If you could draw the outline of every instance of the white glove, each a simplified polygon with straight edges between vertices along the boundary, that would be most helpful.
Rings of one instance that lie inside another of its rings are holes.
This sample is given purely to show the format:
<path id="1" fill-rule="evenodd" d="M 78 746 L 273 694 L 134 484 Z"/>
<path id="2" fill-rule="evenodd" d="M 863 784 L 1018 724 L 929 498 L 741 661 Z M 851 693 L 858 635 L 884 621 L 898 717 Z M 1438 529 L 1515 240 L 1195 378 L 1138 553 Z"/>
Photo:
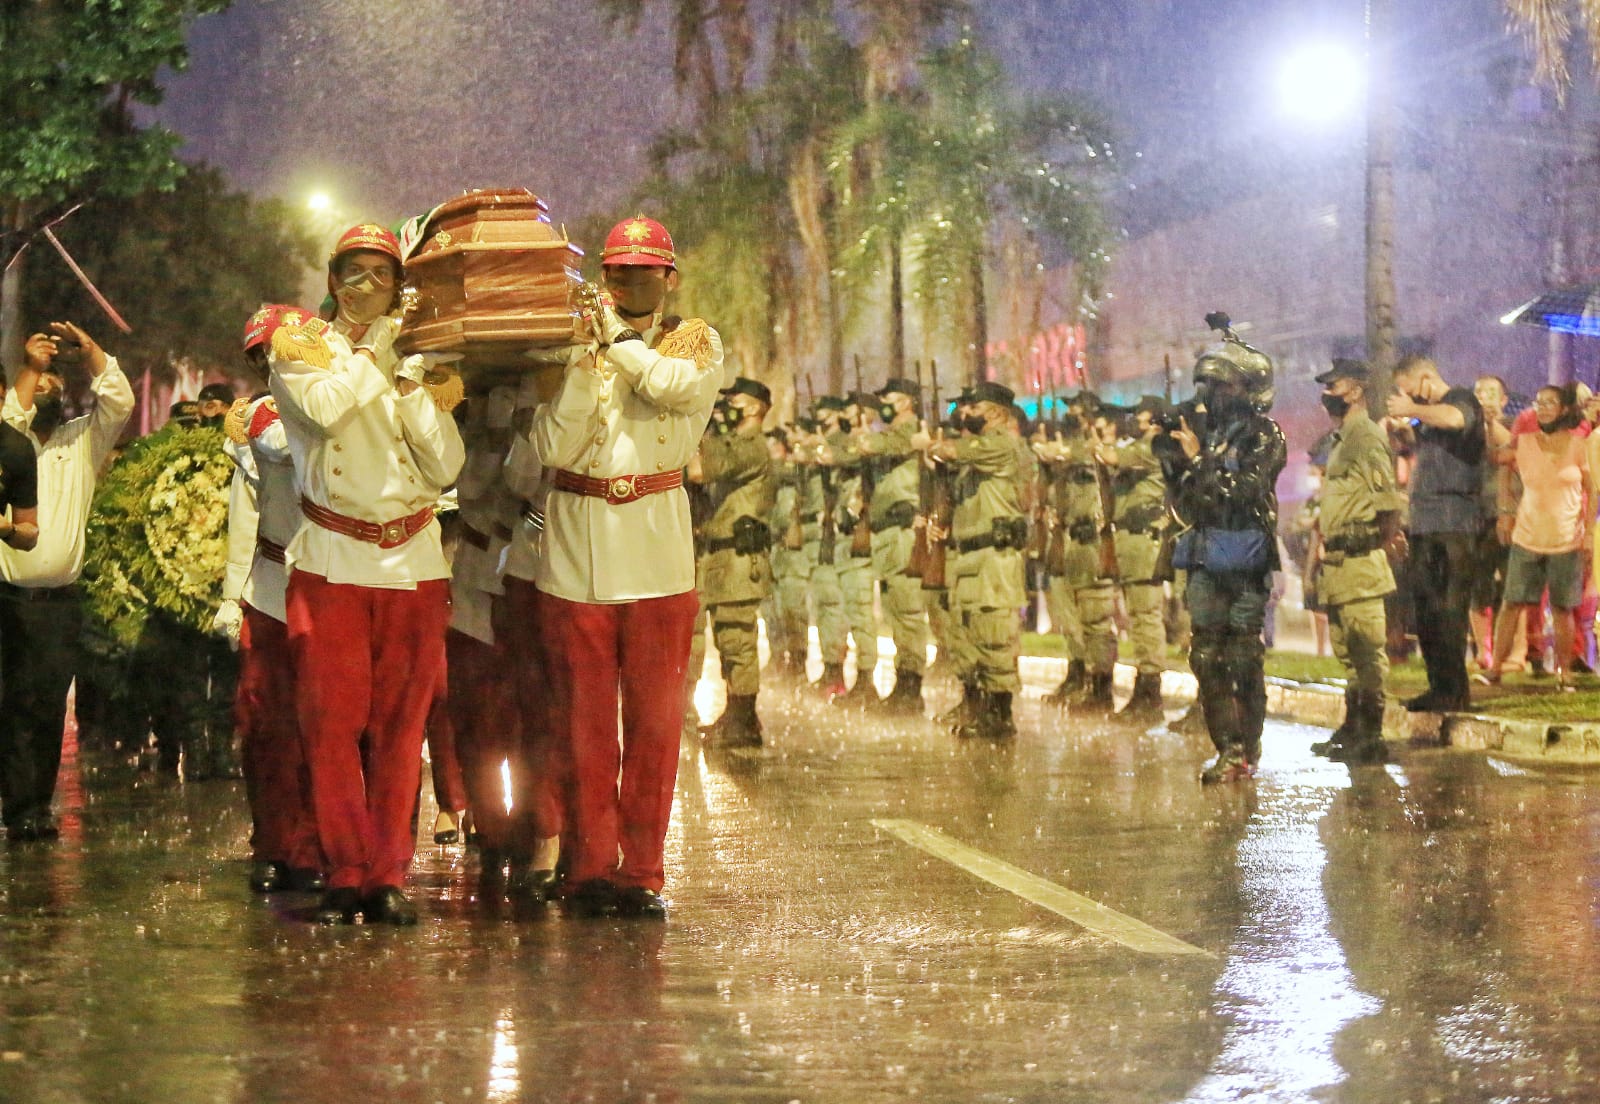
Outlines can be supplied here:
<path id="1" fill-rule="evenodd" d="M 611 304 L 607 302 L 601 307 L 594 320 L 594 326 L 601 340 L 607 345 L 614 344 L 619 335 L 632 329 L 623 322 Z"/>
<path id="2" fill-rule="evenodd" d="M 425 382 L 428 366 L 424 354 L 411 354 L 402 360 L 396 370 L 395 375 L 396 381 L 403 380 L 408 380 L 420 386 Z"/>
<path id="3" fill-rule="evenodd" d="M 236 600 L 228 599 L 222 602 L 215 615 L 211 627 L 211 634 L 227 639 L 234 651 L 238 650 L 243 621 L 242 608 Z"/>

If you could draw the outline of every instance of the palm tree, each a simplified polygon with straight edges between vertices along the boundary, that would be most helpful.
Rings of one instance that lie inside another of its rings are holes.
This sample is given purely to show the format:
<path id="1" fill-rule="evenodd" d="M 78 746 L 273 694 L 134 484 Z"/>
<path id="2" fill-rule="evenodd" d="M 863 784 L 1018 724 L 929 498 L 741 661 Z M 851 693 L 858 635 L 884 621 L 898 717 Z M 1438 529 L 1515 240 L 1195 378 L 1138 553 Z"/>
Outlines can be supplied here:
<path id="1" fill-rule="evenodd" d="M 1061 97 L 1020 99 L 1008 93 L 1000 65 L 967 34 L 921 61 L 918 92 L 868 104 L 861 116 L 837 130 L 832 166 L 846 210 L 843 219 L 848 244 L 842 256 L 845 270 L 858 285 L 882 276 L 877 259 L 887 254 L 893 327 L 903 327 L 901 261 L 911 273 L 910 296 L 931 326 L 955 336 L 967 353 L 967 377 L 983 376 L 988 314 L 984 272 L 998 224 L 1013 221 L 1032 239 L 1070 257 L 1083 299 L 1097 297 L 1108 254 L 1102 183 L 1112 160 L 1106 126 L 1089 107 Z M 874 171 L 861 171 L 862 149 L 874 152 Z"/>
<path id="2" fill-rule="evenodd" d="M 1582 30 L 1588 41 L 1591 59 L 1596 72 L 1600 74 L 1600 3 L 1595 0 L 1506 0 L 1506 8 L 1513 26 L 1520 29 L 1532 47 L 1535 63 L 1535 79 L 1554 88 L 1562 100 L 1572 79 L 1565 55 L 1578 30 Z M 1576 24 L 1570 13 L 1576 9 Z"/>

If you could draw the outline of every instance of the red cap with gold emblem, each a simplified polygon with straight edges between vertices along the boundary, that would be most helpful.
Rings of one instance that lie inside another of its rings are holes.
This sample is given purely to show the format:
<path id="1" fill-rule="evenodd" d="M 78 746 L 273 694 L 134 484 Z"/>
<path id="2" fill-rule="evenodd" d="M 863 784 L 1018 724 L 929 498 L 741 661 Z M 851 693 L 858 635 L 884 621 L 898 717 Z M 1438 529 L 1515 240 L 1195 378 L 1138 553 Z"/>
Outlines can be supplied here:
<path id="1" fill-rule="evenodd" d="M 616 224 L 608 234 L 601 256 L 603 265 L 646 265 L 675 267 L 675 252 L 671 236 L 661 223 L 640 214 Z"/>
<path id="2" fill-rule="evenodd" d="M 330 265 L 340 257 L 351 252 L 366 250 L 378 252 L 391 257 L 399 264 L 403 263 L 401 248 L 395 234 L 387 228 L 375 223 L 367 223 L 352 227 L 341 236 L 329 257 Z"/>
<path id="3" fill-rule="evenodd" d="M 276 329 L 283 325 L 299 326 L 315 317 L 312 313 L 298 307 L 280 304 L 264 305 L 248 319 L 244 333 L 243 349 L 246 351 L 269 342 Z"/>

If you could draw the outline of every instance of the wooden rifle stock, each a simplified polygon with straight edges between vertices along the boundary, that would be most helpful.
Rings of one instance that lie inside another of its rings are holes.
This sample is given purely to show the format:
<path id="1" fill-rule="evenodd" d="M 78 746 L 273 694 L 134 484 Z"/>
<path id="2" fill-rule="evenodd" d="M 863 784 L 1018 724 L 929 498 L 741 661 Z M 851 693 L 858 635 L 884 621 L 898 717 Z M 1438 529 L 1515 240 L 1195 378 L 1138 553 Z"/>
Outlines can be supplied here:
<path id="1" fill-rule="evenodd" d="M 850 556 L 857 558 L 871 556 L 871 541 L 870 510 L 875 488 L 875 479 L 871 457 L 864 454 L 860 461 L 860 487 L 862 506 L 851 533 Z M 855 355 L 854 362 L 857 394 L 865 394 L 859 355 Z"/>
<path id="2" fill-rule="evenodd" d="M 924 496 L 922 500 L 922 511 L 927 523 L 917 536 L 923 551 L 920 575 L 923 590 L 941 590 L 947 587 L 946 571 L 947 547 L 946 542 L 930 540 L 928 529 L 935 526 L 948 532 L 953 511 L 953 496 L 952 476 L 946 464 L 924 464 Z M 942 440 L 943 435 L 941 403 L 939 398 L 936 360 L 931 362 L 931 418 L 935 440 Z"/>

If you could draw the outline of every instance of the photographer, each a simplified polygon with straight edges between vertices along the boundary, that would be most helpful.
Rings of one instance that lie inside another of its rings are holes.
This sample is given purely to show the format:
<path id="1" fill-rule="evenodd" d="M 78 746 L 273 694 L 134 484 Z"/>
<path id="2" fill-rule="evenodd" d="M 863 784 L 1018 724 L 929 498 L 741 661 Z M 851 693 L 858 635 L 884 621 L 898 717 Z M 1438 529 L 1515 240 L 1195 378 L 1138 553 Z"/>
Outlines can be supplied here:
<path id="1" fill-rule="evenodd" d="M 3 813 L 11 838 L 51 839 L 58 833 L 49 811 L 60 761 L 67 693 L 80 663 L 81 610 L 76 582 L 84 565 L 86 528 L 97 476 L 134 407 L 133 390 L 117 363 L 85 331 L 70 322 L 56 322 L 27 339 L 24 365 L 4 403 L 3 420 L 26 437 L 37 460 L 37 497 L 48 504 L 34 534 L 26 532 L 26 520 L 13 517 L 13 534 L 0 548 L 0 638 L 6 642 L 0 672 L 3 689 L 0 704 L 9 721 L 0 748 L 0 775 L 4 775 Z M 94 409 L 78 418 L 64 420 L 65 366 L 87 368 Z"/>
<path id="2" fill-rule="evenodd" d="M 1273 398 L 1273 365 L 1268 357 L 1236 338 L 1224 314 L 1206 319 L 1225 336 L 1223 342 L 1202 354 L 1194 369 L 1197 405 L 1180 406 L 1176 425 L 1152 443 L 1174 495 L 1176 513 L 1186 528 L 1176 540 L 1172 566 L 1188 571 L 1186 598 L 1192 621 L 1190 664 L 1198 682 L 1199 701 L 1218 755 L 1200 775 L 1204 784 L 1244 780 L 1252 776 L 1259 758 L 1266 706 L 1263 629 L 1272 572 L 1278 569 L 1276 479 L 1286 463 L 1286 444 L 1279 426 L 1266 415 Z"/>

